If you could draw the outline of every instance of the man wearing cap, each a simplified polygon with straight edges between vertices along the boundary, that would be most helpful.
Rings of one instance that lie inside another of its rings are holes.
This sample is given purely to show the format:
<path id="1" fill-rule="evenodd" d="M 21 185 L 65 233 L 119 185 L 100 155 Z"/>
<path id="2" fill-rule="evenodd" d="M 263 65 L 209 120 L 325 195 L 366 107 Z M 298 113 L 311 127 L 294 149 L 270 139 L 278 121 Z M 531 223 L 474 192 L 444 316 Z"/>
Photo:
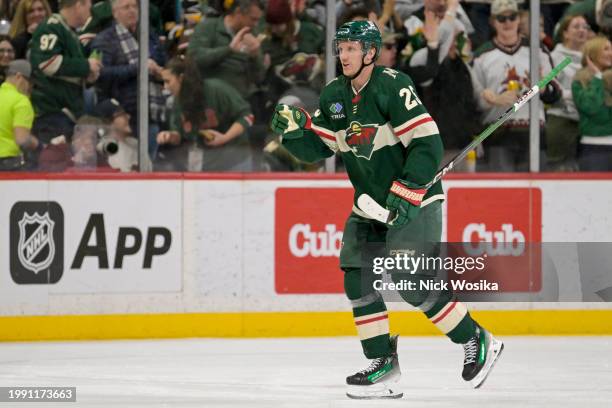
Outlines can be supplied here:
<path id="1" fill-rule="evenodd" d="M 382 47 L 380 55 L 378 59 L 375 63 L 376 65 L 383 66 L 389 68 L 396 68 L 397 62 L 397 40 L 398 34 L 385 31 L 382 34 Z"/>
<path id="2" fill-rule="evenodd" d="M 22 150 L 36 150 L 39 145 L 38 139 L 30 134 L 34 117 L 34 112 L 29 97 L 31 90 L 30 78 L 31 74 L 31 65 L 25 60 L 15 60 L 10 63 L 7 69 L 7 77 L 5 81 L 0 87 L 0 125 L 0 170 L 8 171 L 21 169 L 25 165 Z"/>
<path id="3" fill-rule="evenodd" d="M 107 99 L 96 105 L 94 112 L 96 116 L 103 120 L 105 124 L 109 126 L 110 130 L 109 134 L 104 136 L 109 140 L 117 144 L 117 152 L 108 155 L 107 160 L 110 167 L 117 169 L 123 172 L 129 172 L 135 170 L 138 165 L 138 140 L 132 136 L 132 130 L 130 126 L 130 116 L 119 103 L 116 99 Z"/>
<path id="4" fill-rule="evenodd" d="M 481 119 L 485 126 L 496 121 L 518 98 L 522 93 L 530 88 L 530 49 L 528 40 L 519 34 L 519 16 L 517 0 L 494 0 L 491 6 L 491 16 L 490 21 L 495 35 L 490 41 L 484 44 L 476 51 L 473 66 L 473 77 L 474 93 L 483 114 Z M 488 170 L 505 172 L 520 171 L 529 171 L 529 110 L 523 109 L 518 111 L 484 142 L 485 156 L 489 163 Z M 540 94 L 540 99 L 547 104 L 556 102 L 562 93 L 553 79 Z M 540 77 L 552 69 L 549 56 L 540 48 Z M 545 118 L 543 104 L 540 104 L 539 121 L 542 128 Z"/>

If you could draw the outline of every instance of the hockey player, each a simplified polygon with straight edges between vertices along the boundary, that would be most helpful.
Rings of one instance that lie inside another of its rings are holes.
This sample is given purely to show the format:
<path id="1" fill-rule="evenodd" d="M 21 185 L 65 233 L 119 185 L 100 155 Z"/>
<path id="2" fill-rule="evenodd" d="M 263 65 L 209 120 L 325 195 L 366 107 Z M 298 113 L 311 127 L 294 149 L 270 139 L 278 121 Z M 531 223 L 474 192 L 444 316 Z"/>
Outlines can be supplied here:
<path id="1" fill-rule="evenodd" d="M 347 378 L 347 395 L 352 398 L 400 398 L 403 394 L 399 386 L 400 370 L 397 353 L 397 336 L 390 336 L 386 307 L 381 295 L 369 282 L 372 272 L 364 263 L 364 256 L 372 242 L 384 242 L 390 250 L 406 248 L 407 243 L 439 242 L 441 238 L 443 190 L 440 181 L 426 191 L 421 187 L 431 180 L 439 167 L 443 149 L 437 126 L 420 101 L 408 76 L 392 69 L 373 65 L 381 51 L 381 35 L 375 24 L 369 21 L 355 21 L 344 24 L 335 33 L 335 47 L 344 73 L 326 85 L 320 97 L 320 107 L 312 117 L 304 110 L 286 105 L 277 105 L 271 124 L 272 129 L 282 135 L 284 145 L 298 158 L 308 161 L 317 161 L 340 152 L 349 177 L 355 189 L 355 199 L 362 193 L 368 194 L 378 202 L 397 212 L 397 217 L 388 225 L 372 220 L 354 204 L 345 226 L 340 261 L 344 276 L 345 292 L 352 305 L 354 318 L 365 356 L 372 361 L 368 367 Z M 449 291 L 400 293 L 404 300 L 417 307 L 452 341 L 463 345 L 465 354 L 462 378 L 477 388 L 483 383 L 503 348 L 503 344 L 472 319 L 465 305 L 457 301 Z M 417 277 L 426 272 L 417 270 Z"/>

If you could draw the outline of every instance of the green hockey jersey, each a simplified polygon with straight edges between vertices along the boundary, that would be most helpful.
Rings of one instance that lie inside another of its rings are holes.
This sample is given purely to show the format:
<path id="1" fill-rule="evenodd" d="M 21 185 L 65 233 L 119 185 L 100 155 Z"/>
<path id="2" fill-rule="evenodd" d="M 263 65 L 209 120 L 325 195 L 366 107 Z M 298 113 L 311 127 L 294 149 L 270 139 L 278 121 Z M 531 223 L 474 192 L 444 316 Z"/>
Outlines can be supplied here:
<path id="1" fill-rule="evenodd" d="M 375 67 L 369 80 L 360 91 L 354 89 L 346 77 L 340 76 L 330 82 L 322 91 L 319 108 L 312 117 L 310 127 L 301 138 L 283 138 L 283 145 L 297 157 L 308 162 L 320 160 L 339 152 L 343 160 L 350 180 L 355 189 L 355 202 L 361 193 L 366 193 L 384 207 L 391 183 L 398 178 L 422 185 L 432 180 L 438 169 L 443 153 L 443 147 L 436 124 L 418 98 L 412 80 L 404 73 L 386 67 Z M 437 182 L 429 189 L 422 202 L 422 206 L 444 198 L 441 183 Z M 354 211 L 360 215 L 365 215 L 354 205 Z"/>
<path id="2" fill-rule="evenodd" d="M 32 102 L 37 116 L 60 112 L 65 108 L 71 111 L 74 116 L 78 117 L 82 114 L 83 106 L 83 94 L 84 80 L 89 74 L 89 64 L 76 34 L 67 24 L 60 14 L 53 14 L 35 30 L 31 42 L 31 60 L 33 71 L 34 86 L 32 94 Z"/>

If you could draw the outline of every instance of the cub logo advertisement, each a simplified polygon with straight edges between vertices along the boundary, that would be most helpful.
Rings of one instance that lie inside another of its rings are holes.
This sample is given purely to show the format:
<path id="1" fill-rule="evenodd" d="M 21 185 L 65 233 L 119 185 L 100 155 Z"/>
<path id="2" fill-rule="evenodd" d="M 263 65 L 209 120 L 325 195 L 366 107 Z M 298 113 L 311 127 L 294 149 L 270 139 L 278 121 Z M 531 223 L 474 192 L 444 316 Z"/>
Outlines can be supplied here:
<path id="1" fill-rule="evenodd" d="M 353 190 L 348 188 L 277 188 L 275 199 L 275 291 L 280 294 L 292 294 L 343 293 L 343 273 L 338 266 L 342 240 L 342 229 L 352 207 Z"/>
<path id="2" fill-rule="evenodd" d="M 64 267 L 64 215 L 59 203 L 47 201 L 32 202 L 18 202 L 13 205 L 10 212 L 10 270 L 13 281 L 18 284 L 53 284 L 59 281 L 62 276 Z"/>
<path id="3" fill-rule="evenodd" d="M 490 282 L 498 282 L 500 292 L 535 292 L 541 290 L 541 250 L 539 245 L 533 243 L 541 243 L 542 225 L 542 207 L 541 190 L 537 188 L 449 188 L 447 195 L 447 242 L 463 244 L 453 245 L 453 249 L 460 248 L 461 256 L 486 257 L 486 266 L 479 276 L 462 276 L 474 281 L 485 279 Z"/>

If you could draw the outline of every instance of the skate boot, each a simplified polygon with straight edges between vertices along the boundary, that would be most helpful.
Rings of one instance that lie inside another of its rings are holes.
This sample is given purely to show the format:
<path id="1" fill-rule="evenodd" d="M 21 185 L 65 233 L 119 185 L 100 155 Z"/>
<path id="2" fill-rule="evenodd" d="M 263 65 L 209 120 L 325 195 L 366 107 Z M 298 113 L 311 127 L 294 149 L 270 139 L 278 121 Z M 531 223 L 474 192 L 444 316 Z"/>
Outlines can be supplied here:
<path id="1" fill-rule="evenodd" d="M 474 388 L 478 388 L 483 384 L 493 367 L 496 361 L 501 354 L 504 347 L 503 342 L 494 338 L 488 331 L 477 325 L 476 334 L 468 342 L 463 345 L 465 354 L 462 376 L 465 381 L 469 381 Z"/>
<path id="2" fill-rule="evenodd" d="M 399 382 L 401 375 L 397 353 L 397 346 L 398 336 L 391 336 L 390 341 L 392 353 L 388 356 L 374 359 L 367 368 L 346 378 L 347 386 L 347 396 L 354 399 L 371 399 L 394 398 L 400 398 L 404 395 L 401 390 Z"/>

